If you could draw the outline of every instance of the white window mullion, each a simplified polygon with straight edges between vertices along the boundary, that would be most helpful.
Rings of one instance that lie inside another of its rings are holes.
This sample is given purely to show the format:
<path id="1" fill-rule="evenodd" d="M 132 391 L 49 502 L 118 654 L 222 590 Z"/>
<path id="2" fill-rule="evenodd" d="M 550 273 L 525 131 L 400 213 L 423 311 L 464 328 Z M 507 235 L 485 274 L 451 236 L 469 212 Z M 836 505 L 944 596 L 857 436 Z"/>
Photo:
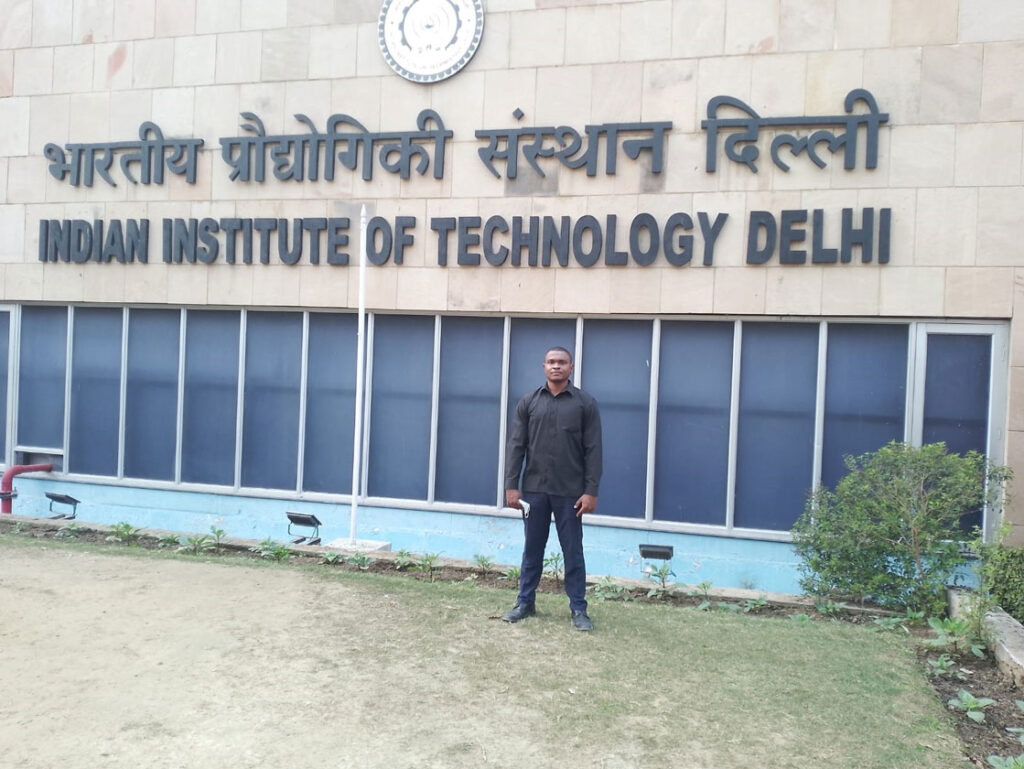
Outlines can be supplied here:
<path id="1" fill-rule="evenodd" d="M 238 489 L 241 485 L 242 447 L 244 423 L 244 396 L 246 349 L 247 310 L 241 310 L 239 322 L 239 346 L 237 366 L 236 413 L 236 423 L 234 469 L 234 488 Z"/>
<path id="2" fill-rule="evenodd" d="M 579 387 L 582 380 L 583 348 L 583 341 L 584 321 L 582 316 L 577 316 L 576 321 L 574 353 L 574 362 L 575 360 L 573 382 L 574 386 Z"/>
<path id="3" fill-rule="evenodd" d="M 374 341 L 375 314 L 368 313 L 366 319 L 366 343 L 364 347 L 365 363 L 364 367 L 362 435 L 360 437 L 360 442 L 362 455 L 360 465 L 360 476 L 358 489 L 353 489 L 353 494 L 366 495 L 368 480 L 370 421 L 372 417 L 373 369 L 373 357 L 372 353 Z"/>
<path id="4" fill-rule="evenodd" d="M 174 479 L 177 484 L 181 482 L 183 435 L 184 401 L 184 396 L 188 311 L 187 307 L 179 310 L 179 347 L 177 401 L 175 462 Z"/>
<path id="5" fill-rule="evenodd" d="M 912 409 L 910 413 L 911 424 L 910 428 L 909 443 L 916 446 L 921 446 L 923 438 L 924 404 L 925 396 L 925 378 L 927 363 L 927 324 L 917 323 L 915 331 L 915 344 L 912 386 Z"/>
<path id="6" fill-rule="evenodd" d="M 428 489 L 427 496 L 428 502 L 433 502 L 435 497 L 436 461 L 438 430 L 439 400 L 440 363 L 441 334 L 442 320 L 441 315 L 435 315 L 433 347 L 433 358 L 430 431 L 428 462 Z"/>
<path id="7" fill-rule="evenodd" d="M 74 307 L 68 306 L 67 313 L 66 363 L 64 403 L 63 439 L 62 446 L 63 464 L 62 471 L 67 474 L 69 467 L 69 442 L 71 410 L 71 400 L 73 353 L 74 321 Z"/>
<path id="8" fill-rule="evenodd" d="M 117 477 L 123 479 L 124 473 L 126 414 L 127 365 L 130 310 L 126 306 L 122 311 L 122 334 L 119 392 L 119 411 L 118 444 Z"/>
<path id="9" fill-rule="evenodd" d="M 734 526 L 736 485 L 737 465 L 739 397 L 741 368 L 742 334 L 743 330 L 742 321 L 736 320 L 734 326 L 729 427 L 729 438 L 726 505 L 726 531 L 730 533 Z"/>
<path id="10" fill-rule="evenodd" d="M 659 390 L 661 322 L 657 317 L 652 324 L 652 336 L 650 356 L 650 375 L 647 452 L 645 499 L 645 520 L 652 521 L 654 517 L 654 494 L 657 428 L 657 410 Z"/>
<path id="11" fill-rule="evenodd" d="M 504 465 L 508 426 L 507 421 L 509 397 L 510 347 L 511 317 L 507 315 L 504 319 L 503 334 L 502 373 L 500 400 L 499 425 L 499 443 L 497 481 L 497 504 L 499 508 L 504 507 L 505 503 Z"/>
<path id="12" fill-rule="evenodd" d="M 8 378 L 7 407 L 7 437 L 5 449 L 5 459 L 8 464 L 14 464 L 18 461 L 14 455 L 18 422 L 17 411 L 20 370 L 21 308 L 20 305 L 11 311 L 9 343 Z"/>
<path id="13" fill-rule="evenodd" d="M 302 493 L 304 481 L 304 467 L 307 399 L 308 365 L 309 321 L 309 311 L 302 312 L 302 333 L 300 371 L 300 388 L 297 447 L 297 458 L 296 491 Z"/>
<path id="14" fill-rule="evenodd" d="M 814 423 L 814 447 L 812 465 L 811 489 L 815 489 L 820 485 L 822 465 L 826 378 L 828 334 L 828 324 L 825 320 L 819 323 L 819 330 L 815 408 Z"/>

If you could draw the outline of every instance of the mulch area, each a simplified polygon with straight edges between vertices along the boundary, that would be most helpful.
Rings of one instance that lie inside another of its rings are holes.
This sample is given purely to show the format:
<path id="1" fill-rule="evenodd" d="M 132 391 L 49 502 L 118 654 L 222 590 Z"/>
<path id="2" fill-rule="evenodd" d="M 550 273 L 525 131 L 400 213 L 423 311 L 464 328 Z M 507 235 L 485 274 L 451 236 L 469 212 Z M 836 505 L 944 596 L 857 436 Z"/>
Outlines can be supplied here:
<path id="1" fill-rule="evenodd" d="M 981 769 L 989 769 L 988 756 L 1010 757 L 1024 755 L 1024 745 L 1007 727 L 1024 728 L 1024 711 L 1014 702 L 1024 696 L 1000 671 L 991 657 L 978 659 L 969 654 L 953 658 L 955 666 L 947 675 L 936 675 L 928 661 L 937 659 L 942 651 L 919 644 L 915 649 L 924 674 L 948 711 L 969 763 Z M 319 564 L 346 570 L 397 574 L 417 580 L 463 582 L 510 590 L 510 605 L 514 600 L 514 581 L 501 572 L 440 560 L 432 570 L 409 565 L 399 568 L 392 553 L 353 563 L 345 559 L 324 565 L 325 552 L 317 548 L 292 548 L 289 560 L 312 565 Z M 629 600 L 665 603 L 681 606 L 785 618 L 797 614 L 808 614 L 811 621 L 828 621 L 836 618 L 818 613 L 813 608 L 767 603 L 760 605 L 722 599 L 703 593 L 672 592 L 648 597 L 649 585 L 641 587 L 626 585 L 612 589 L 605 583 L 605 600 Z M 36 521 L 0 516 L 0 533 L 13 533 L 38 539 L 61 539 L 116 546 L 133 546 L 152 550 L 170 547 L 167 537 L 150 536 L 148 532 L 134 537 L 127 542 L 111 541 L 111 528 L 76 524 L 68 536 L 66 522 L 46 520 Z M 984 720 L 979 724 L 948 704 L 962 688 L 977 698 L 989 698 L 995 701 L 984 708 Z M 224 542 L 215 552 L 231 557 L 258 560 L 263 556 L 236 542 Z M 844 614 L 838 618 L 860 624 L 872 623 L 874 616 L 869 610 Z M 546 575 L 539 586 L 540 591 L 558 593 L 563 591 L 562 581 Z M 927 628 L 915 630 L 922 639 L 929 635 Z M 595 592 L 594 599 L 600 600 L 601 592 Z"/>

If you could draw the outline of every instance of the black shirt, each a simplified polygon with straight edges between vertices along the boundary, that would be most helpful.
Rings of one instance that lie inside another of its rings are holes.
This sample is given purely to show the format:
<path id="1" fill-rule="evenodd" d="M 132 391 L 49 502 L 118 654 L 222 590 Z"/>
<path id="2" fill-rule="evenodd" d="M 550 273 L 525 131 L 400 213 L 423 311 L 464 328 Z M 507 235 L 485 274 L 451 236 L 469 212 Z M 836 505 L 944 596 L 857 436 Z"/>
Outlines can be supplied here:
<path id="1" fill-rule="evenodd" d="M 570 384 L 556 396 L 545 385 L 524 395 L 517 404 L 507 443 L 505 462 L 505 489 L 518 489 L 522 470 L 522 491 L 576 497 L 584 493 L 597 496 L 602 469 L 602 446 L 600 417 L 597 404 L 593 397 Z"/>

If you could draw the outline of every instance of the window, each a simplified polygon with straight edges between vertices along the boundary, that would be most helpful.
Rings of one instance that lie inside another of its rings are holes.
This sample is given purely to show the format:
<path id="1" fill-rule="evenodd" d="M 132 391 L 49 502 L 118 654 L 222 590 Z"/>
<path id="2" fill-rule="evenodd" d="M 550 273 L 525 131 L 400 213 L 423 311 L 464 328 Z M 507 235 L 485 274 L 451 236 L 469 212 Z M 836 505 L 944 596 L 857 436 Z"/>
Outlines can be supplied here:
<path id="1" fill-rule="evenodd" d="M 309 321 L 303 488 L 311 491 L 345 493 L 350 492 L 352 479 L 357 332 L 357 315 L 310 313 Z"/>
<path id="2" fill-rule="evenodd" d="M 600 409 L 603 435 L 603 472 L 599 496 L 598 514 L 642 518 L 645 514 L 648 417 L 652 323 L 643 321 L 588 320 L 585 325 L 583 338 L 582 387 L 597 400 Z"/>
<path id="3" fill-rule="evenodd" d="M 733 324 L 709 322 L 662 322 L 661 327 L 654 502 L 654 517 L 659 520 L 722 525 L 726 524 L 733 345 Z"/>
<path id="4" fill-rule="evenodd" d="M 503 338 L 503 323 L 500 319 L 443 318 L 441 338 L 435 499 L 443 501 L 495 505 L 498 489 L 498 465 L 501 410 L 501 385 Z"/>
<path id="5" fill-rule="evenodd" d="M 170 481 L 174 481 L 177 434 L 179 353 L 181 324 L 180 310 L 132 309 L 129 313 L 125 406 L 124 475 L 128 477 Z"/>
<path id="6" fill-rule="evenodd" d="M 118 474 L 122 329 L 123 310 L 102 308 L 76 308 L 74 312 L 69 430 L 67 467 L 70 472 L 114 476 Z"/>
<path id="7" fill-rule="evenodd" d="M 6 445 L 8 419 L 7 418 L 8 376 L 9 364 L 10 328 L 11 313 L 6 311 L 0 311 L 0 455 L 3 455 L 3 449 Z"/>
<path id="8" fill-rule="evenodd" d="M 427 500 L 432 408 L 434 332 L 434 317 L 375 315 L 373 327 L 373 361 L 367 491 L 368 495 L 419 500 Z"/>
<path id="9" fill-rule="evenodd" d="M 65 401 L 65 382 L 67 347 L 67 307 L 22 307 L 21 318 L 21 339 L 19 361 L 17 442 L 20 446 L 52 449 L 58 452 L 63 452 Z"/>
<path id="10" fill-rule="evenodd" d="M 181 481 L 233 486 L 235 475 L 239 334 L 239 312 L 211 310 L 191 310 L 187 312 L 181 463 Z"/>
<path id="11" fill-rule="evenodd" d="M 246 340 L 243 415 L 241 478 L 242 486 L 294 490 L 297 486 L 297 460 L 298 454 L 303 321 L 300 313 L 248 312 L 246 316 Z"/>
<path id="12" fill-rule="evenodd" d="M 788 530 L 803 511 L 813 478 L 815 408 L 817 383 L 818 324 L 778 323 L 744 323 L 741 358 L 734 526 L 750 528 Z"/>
<path id="13" fill-rule="evenodd" d="M 876 450 L 893 440 L 902 441 L 904 436 L 907 369 L 908 329 L 907 325 L 855 324 L 828 324 L 828 337 L 821 483 L 832 489 L 846 473 L 844 456 L 857 456 Z"/>

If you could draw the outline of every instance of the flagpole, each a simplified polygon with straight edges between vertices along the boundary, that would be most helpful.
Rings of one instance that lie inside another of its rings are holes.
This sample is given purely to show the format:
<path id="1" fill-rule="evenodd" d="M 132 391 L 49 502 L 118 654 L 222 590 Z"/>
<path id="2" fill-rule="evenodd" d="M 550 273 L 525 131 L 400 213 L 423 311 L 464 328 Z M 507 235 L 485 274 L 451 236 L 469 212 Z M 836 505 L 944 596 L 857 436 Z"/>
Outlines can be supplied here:
<path id="1" fill-rule="evenodd" d="M 360 214 L 360 241 L 358 303 L 357 352 L 356 370 L 352 473 L 349 540 L 353 546 L 356 542 L 359 491 L 361 483 L 361 460 L 363 427 L 364 371 L 365 347 L 365 286 L 367 255 L 367 209 L 363 203 Z"/>

